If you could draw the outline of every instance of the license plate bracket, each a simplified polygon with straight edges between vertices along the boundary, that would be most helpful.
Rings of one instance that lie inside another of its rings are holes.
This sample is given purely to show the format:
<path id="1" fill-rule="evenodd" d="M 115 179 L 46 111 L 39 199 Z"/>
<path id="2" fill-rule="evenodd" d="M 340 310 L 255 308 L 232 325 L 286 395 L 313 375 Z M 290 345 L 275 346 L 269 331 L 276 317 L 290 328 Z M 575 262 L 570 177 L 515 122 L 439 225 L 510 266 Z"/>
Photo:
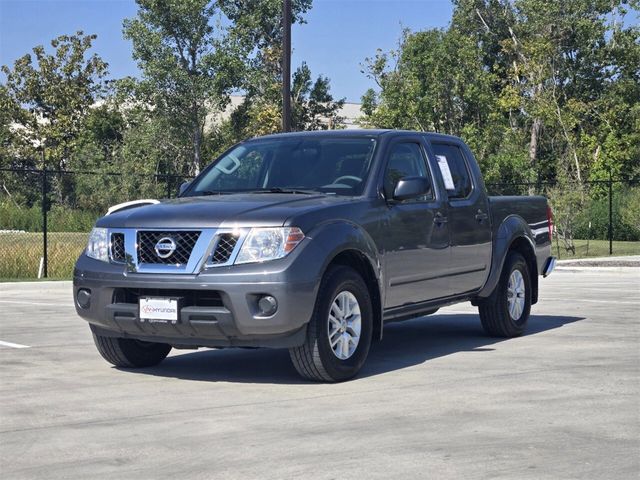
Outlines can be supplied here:
<path id="1" fill-rule="evenodd" d="M 180 309 L 181 298 L 177 297 L 155 297 L 145 296 L 139 298 L 139 318 L 141 322 L 160 323 L 170 323 L 174 324 L 178 322 Z"/>

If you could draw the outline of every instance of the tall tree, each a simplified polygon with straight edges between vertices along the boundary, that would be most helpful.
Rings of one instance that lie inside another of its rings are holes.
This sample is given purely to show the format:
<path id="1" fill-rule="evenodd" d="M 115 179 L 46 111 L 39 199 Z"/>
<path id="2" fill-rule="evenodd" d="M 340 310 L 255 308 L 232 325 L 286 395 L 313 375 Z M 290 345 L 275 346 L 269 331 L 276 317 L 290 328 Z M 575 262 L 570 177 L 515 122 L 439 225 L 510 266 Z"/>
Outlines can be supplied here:
<path id="1" fill-rule="evenodd" d="M 33 48 L 33 55 L 27 54 L 15 61 L 13 68 L 2 66 L 2 71 L 6 76 L 6 85 L 2 87 L 2 118 L 11 122 L 14 135 L 14 155 L 31 156 L 39 149 L 44 160 L 42 167 L 51 166 L 61 170 L 67 167 L 89 111 L 105 88 L 104 79 L 107 74 L 107 64 L 96 54 L 87 56 L 96 35 L 86 35 L 80 31 L 73 35 L 62 35 L 51 41 L 52 53 L 48 53 L 43 45 Z"/>
<path id="2" fill-rule="evenodd" d="M 485 171 L 495 171 L 496 164 L 506 165 L 505 151 L 514 157 L 512 172 L 523 167 L 523 154 L 529 159 L 525 169 L 543 179 L 564 178 L 581 182 L 593 175 L 607 159 L 628 157 L 624 153 L 637 135 L 636 115 L 638 75 L 638 27 L 625 25 L 621 20 L 627 6 L 638 8 L 638 1 L 560 0 L 456 0 L 452 24 L 444 31 L 433 30 L 404 34 L 397 52 L 380 52 L 366 63 L 366 72 L 378 82 L 378 91 L 367 92 L 363 98 L 366 125 L 421 128 L 460 134 L 475 148 Z"/>
<path id="3" fill-rule="evenodd" d="M 244 103 L 232 117 L 230 126 L 235 140 L 248 136 L 279 132 L 281 127 L 282 43 L 283 34 L 282 23 L 282 0 L 218 0 L 222 10 L 231 22 L 230 34 L 243 49 L 244 53 L 246 72 L 243 88 L 246 95 Z M 343 100 L 336 101 L 330 93 L 330 83 L 328 78 L 320 76 L 313 80 L 308 66 L 304 64 L 297 68 L 293 76 L 292 99 L 293 122 L 291 127 L 295 130 L 315 129 L 340 126 L 341 120 L 336 112 L 344 104 Z M 304 23 L 304 14 L 311 8 L 312 0 L 292 0 L 292 23 Z"/>
<path id="4" fill-rule="evenodd" d="M 292 90 L 292 130 L 321 130 L 335 128 L 341 124 L 343 120 L 338 113 L 344 104 L 344 99 L 335 100 L 330 92 L 330 80 L 326 77 L 320 76 L 313 82 L 310 69 L 305 62 L 293 73 Z"/>
<path id="5" fill-rule="evenodd" d="M 142 80 L 135 85 L 135 100 L 148 104 L 155 111 L 155 115 L 163 117 L 174 127 L 177 141 L 187 141 L 191 148 L 191 158 L 183 160 L 187 165 L 177 166 L 180 171 L 198 174 L 202 165 L 202 151 L 207 115 L 224 108 L 228 101 L 230 92 L 238 83 L 243 66 L 239 56 L 224 29 L 214 20 L 221 14 L 217 2 L 206 0 L 136 0 L 139 8 L 136 18 L 124 20 L 124 36 L 133 42 L 133 56 L 142 72 Z"/>
<path id="6" fill-rule="evenodd" d="M 397 51 L 386 53 L 379 50 L 375 57 L 366 60 L 365 71 L 378 85 L 379 93 L 368 91 L 363 98 L 365 116 L 364 123 L 373 126 L 434 131 L 458 135 L 467 134 L 469 143 L 481 153 L 486 152 L 490 145 L 482 136 L 485 127 L 495 122 L 492 113 L 496 108 L 496 99 L 492 89 L 494 80 L 493 73 L 483 68 L 480 49 L 468 38 L 455 31 L 431 30 L 413 33 L 405 30 Z"/>

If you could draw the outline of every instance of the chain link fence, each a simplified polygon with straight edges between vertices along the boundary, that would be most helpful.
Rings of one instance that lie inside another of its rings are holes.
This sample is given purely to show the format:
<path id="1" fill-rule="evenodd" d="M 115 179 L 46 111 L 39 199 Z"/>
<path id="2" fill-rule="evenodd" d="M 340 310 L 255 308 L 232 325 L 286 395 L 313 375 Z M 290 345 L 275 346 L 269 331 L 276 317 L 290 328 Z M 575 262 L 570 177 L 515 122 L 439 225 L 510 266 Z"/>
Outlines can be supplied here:
<path id="1" fill-rule="evenodd" d="M 576 258 L 615 255 L 640 255 L 640 179 L 610 179 L 576 182 L 488 183 L 487 188 L 489 195 L 541 195 L 547 197 L 554 213 L 554 254 L 561 258 Z"/>
<path id="2" fill-rule="evenodd" d="M 105 214 L 110 206 L 127 201 L 144 198 L 171 198 L 177 195 L 180 185 L 191 177 L 167 174 L 133 174 L 0 168 L 0 279 L 71 278 L 75 261 L 85 247 L 88 234 L 96 219 Z M 549 198 L 555 217 L 554 253 L 562 258 L 593 256 L 640 254 L 640 180 L 613 179 L 576 183 L 543 182 L 529 183 L 491 183 L 486 186 L 490 195 L 543 195 Z"/>
<path id="3" fill-rule="evenodd" d="M 97 218 L 102 217 L 110 206 L 131 200 L 145 198 L 171 198 L 176 196 L 180 185 L 191 177 L 166 174 L 130 174 L 2 168 L 0 172 L 0 279 L 18 279 L 41 278 L 66 279 L 71 278 L 75 261 L 86 246 L 88 235 Z"/>

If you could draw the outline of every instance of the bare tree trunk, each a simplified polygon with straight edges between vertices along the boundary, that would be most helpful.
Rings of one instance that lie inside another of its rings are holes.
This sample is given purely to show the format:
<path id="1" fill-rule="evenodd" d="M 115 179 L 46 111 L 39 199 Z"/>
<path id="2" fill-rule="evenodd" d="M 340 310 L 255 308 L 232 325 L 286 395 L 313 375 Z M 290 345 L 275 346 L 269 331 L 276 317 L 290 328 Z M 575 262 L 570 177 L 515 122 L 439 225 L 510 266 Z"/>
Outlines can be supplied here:
<path id="1" fill-rule="evenodd" d="M 529 160 L 531 167 L 535 167 L 537 161 L 538 143 L 540 131 L 542 123 L 539 118 L 534 118 L 531 128 L 530 140 L 529 149 Z M 530 195 L 534 194 L 534 187 L 530 185 L 529 190 Z"/>
<path id="2" fill-rule="evenodd" d="M 202 135 L 202 131 L 198 124 L 194 130 L 193 142 L 194 154 L 193 167 L 193 171 L 194 175 L 198 175 L 200 173 L 201 163 L 201 155 Z"/>

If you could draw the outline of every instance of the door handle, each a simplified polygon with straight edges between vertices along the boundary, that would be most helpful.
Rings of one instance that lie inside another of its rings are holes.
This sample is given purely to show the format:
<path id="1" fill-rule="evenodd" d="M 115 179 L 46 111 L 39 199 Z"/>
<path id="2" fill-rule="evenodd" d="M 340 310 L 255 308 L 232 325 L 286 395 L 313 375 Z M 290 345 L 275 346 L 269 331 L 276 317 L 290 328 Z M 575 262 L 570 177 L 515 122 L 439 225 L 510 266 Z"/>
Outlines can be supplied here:
<path id="1" fill-rule="evenodd" d="M 448 222 L 448 218 L 443 215 L 440 213 L 436 213 L 434 217 L 433 222 L 434 224 L 439 225 L 445 224 Z"/>
<path id="2" fill-rule="evenodd" d="M 483 212 L 479 209 L 476 214 L 475 217 L 476 220 L 481 223 L 485 220 L 488 219 L 488 214 L 487 214 Z"/>

